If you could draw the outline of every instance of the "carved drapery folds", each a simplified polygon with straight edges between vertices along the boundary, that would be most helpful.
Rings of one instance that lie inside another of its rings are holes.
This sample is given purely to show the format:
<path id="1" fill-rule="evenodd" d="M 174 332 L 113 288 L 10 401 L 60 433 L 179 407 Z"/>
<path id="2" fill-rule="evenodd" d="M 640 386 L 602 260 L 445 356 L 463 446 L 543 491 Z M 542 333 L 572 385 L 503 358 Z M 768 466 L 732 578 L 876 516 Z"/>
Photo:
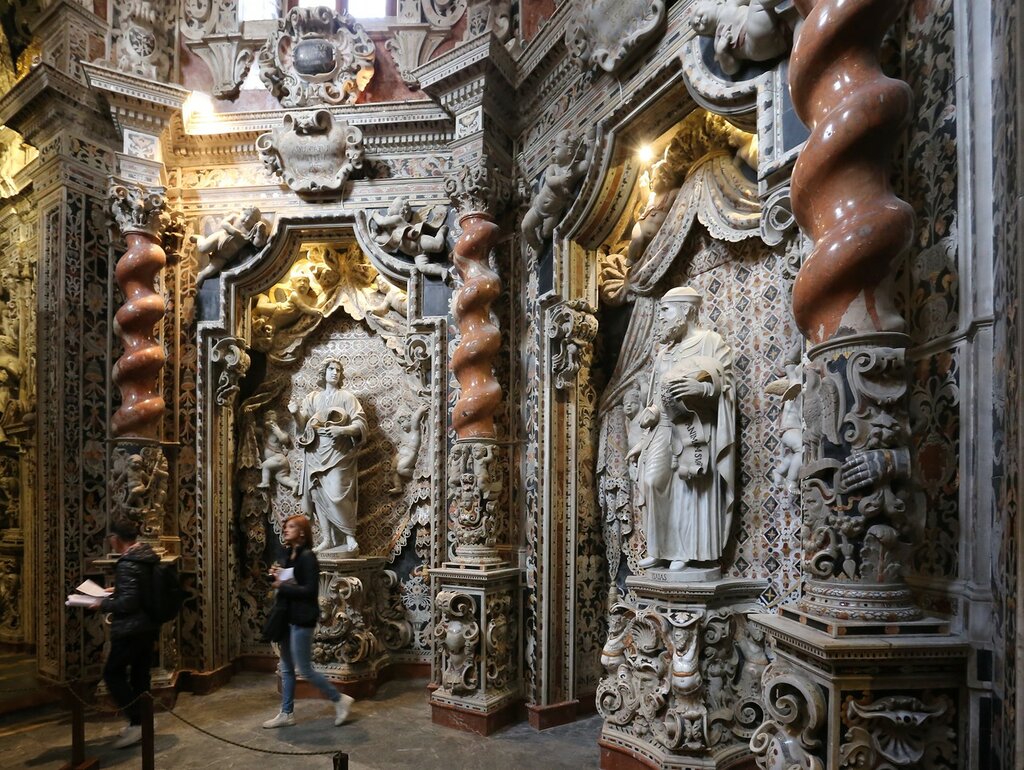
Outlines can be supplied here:
<path id="1" fill-rule="evenodd" d="M 476 604 L 470 595 L 454 591 L 439 591 L 435 603 L 440 615 L 440 620 L 434 630 L 434 637 L 441 646 L 443 665 L 441 687 L 455 695 L 464 695 L 476 691 L 480 684 L 477 658 L 480 652 L 480 626 L 477 616 Z"/>
<path id="2" fill-rule="evenodd" d="M 882 38 L 904 4 L 874 2 L 871 11 L 830 0 L 797 2 L 807 17 L 794 49 L 790 70 L 791 90 L 796 111 L 812 130 L 792 176 L 792 204 L 797 221 L 815 244 L 796 277 L 793 298 L 794 317 L 809 343 L 804 411 L 807 428 L 804 439 L 809 464 L 804 472 L 803 490 L 805 570 L 809 573 L 800 610 L 828 620 L 828 629 L 844 623 L 910 621 L 921 617 L 902 578 L 905 550 L 916 529 L 907 509 L 910 470 L 904 323 L 893 305 L 891 266 L 912 240 L 913 212 L 893 193 L 889 179 L 890 157 L 909 113 L 910 89 L 905 83 L 884 77 L 877 57 Z"/>
<path id="3" fill-rule="evenodd" d="M 285 108 L 354 103 L 374 75 L 375 45 L 362 27 L 348 14 L 340 15 L 326 7 L 312 8 L 293 8 L 278 24 L 278 28 L 267 40 L 258 55 L 261 80 Z"/>
<path id="4" fill-rule="evenodd" d="M 296 192 L 317 195 L 331 194 L 341 190 L 352 174 L 363 168 L 364 152 L 362 130 L 336 118 L 327 110 L 318 110 L 311 113 L 301 112 L 285 114 L 281 125 L 258 137 L 256 147 L 264 166 Z"/>
<path id="5" fill-rule="evenodd" d="M 598 327 L 595 308 L 584 300 L 573 300 L 559 305 L 550 311 L 545 332 L 551 341 L 552 351 L 550 356 L 554 386 L 560 391 L 572 387 L 581 368 L 589 368 Z"/>
<path id="6" fill-rule="evenodd" d="M 169 220 L 162 188 L 146 189 L 141 186 L 112 180 L 109 194 L 114 219 L 128 247 L 117 263 L 114 276 L 126 300 L 115 316 L 115 326 L 124 346 L 124 353 L 114 365 L 113 379 L 120 389 L 122 403 L 110 422 L 114 437 L 156 438 L 165 405 L 159 390 L 159 376 L 166 358 L 163 348 L 155 335 L 155 326 L 165 313 L 165 302 L 156 289 L 156 279 L 166 262 L 166 256 L 161 244 L 161 233 Z"/>
<path id="7" fill-rule="evenodd" d="M 765 770 L 825 770 L 824 753 L 824 726 L 827 719 L 827 701 L 823 689 L 785 661 L 775 660 L 766 668 L 762 679 L 767 719 L 754 733 L 749 746 L 756 756 L 757 766 Z"/>

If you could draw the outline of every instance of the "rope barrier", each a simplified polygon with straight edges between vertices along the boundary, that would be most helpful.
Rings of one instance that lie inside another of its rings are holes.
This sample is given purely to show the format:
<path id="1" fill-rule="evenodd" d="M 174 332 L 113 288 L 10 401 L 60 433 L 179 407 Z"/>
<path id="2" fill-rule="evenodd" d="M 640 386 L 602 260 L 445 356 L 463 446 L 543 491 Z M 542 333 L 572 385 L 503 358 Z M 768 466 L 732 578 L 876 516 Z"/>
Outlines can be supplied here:
<path id="1" fill-rule="evenodd" d="M 325 756 L 343 753 L 342 749 L 333 749 L 314 751 L 267 749 L 248 745 L 217 735 L 185 718 L 159 701 L 149 692 L 143 692 L 124 707 L 127 708 L 146 697 L 168 714 L 202 734 L 226 744 L 258 753 L 277 755 L 302 756 Z M 121 707 L 109 708 L 102 708 L 87 702 L 79 696 L 74 687 L 80 680 L 76 680 L 66 686 L 67 691 L 90 713 L 106 715 L 116 715 L 122 711 Z"/>

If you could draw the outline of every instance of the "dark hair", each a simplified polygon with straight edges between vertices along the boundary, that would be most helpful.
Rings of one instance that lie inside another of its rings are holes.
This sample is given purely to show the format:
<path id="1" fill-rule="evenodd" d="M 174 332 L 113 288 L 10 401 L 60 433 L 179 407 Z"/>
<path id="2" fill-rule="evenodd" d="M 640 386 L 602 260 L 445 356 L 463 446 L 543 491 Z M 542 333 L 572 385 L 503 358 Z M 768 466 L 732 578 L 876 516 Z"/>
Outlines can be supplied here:
<path id="1" fill-rule="evenodd" d="M 290 522 L 295 521 L 298 525 L 303 537 L 303 545 L 307 547 L 312 547 L 313 536 L 311 523 L 309 518 L 302 514 L 296 514 L 287 518 L 282 525 L 282 528 Z"/>
<path id="2" fill-rule="evenodd" d="M 139 534 L 139 527 L 135 522 L 128 519 L 121 519 L 114 522 L 110 528 L 110 533 L 115 535 L 124 542 L 132 542 L 136 540 Z"/>

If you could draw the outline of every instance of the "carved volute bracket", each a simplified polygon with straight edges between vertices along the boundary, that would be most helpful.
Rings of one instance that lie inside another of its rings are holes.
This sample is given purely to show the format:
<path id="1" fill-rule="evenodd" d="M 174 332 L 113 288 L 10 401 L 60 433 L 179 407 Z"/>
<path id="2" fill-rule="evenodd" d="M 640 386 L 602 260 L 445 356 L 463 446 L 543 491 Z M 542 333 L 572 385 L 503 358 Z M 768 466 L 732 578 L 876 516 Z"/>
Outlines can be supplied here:
<path id="1" fill-rule="evenodd" d="M 246 351 L 244 338 L 227 337 L 217 341 L 213 346 L 210 353 L 210 361 L 217 366 L 219 371 L 216 392 L 216 401 L 219 406 L 228 406 L 232 404 L 239 390 L 239 384 L 248 371 L 251 361 L 250 357 Z"/>
<path id="2" fill-rule="evenodd" d="M 441 678 L 441 688 L 455 695 L 465 695 L 475 692 L 480 686 L 477 658 L 480 654 L 481 633 L 476 604 L 472 596 L 456 591 L 439 591 L 436 597 L 436 605 L 441 618 L 434 630 L 434 637 L 442 647 L 443 671 Z"/>
<path id="3" fill-rule="evenodd" d="M 113 217 L 126 242 L 127 249 L 117 262 L 114 276 L 126 300 L 115 316 L 115 325 L 124 347 L 124 352 L 113 367 L 113 379 L 121 391 L 121 405 L 111 420 L 111 432 L 116 437 L 157 438 L 165 403 L 159 389 L 159 375 L 167 357 L 155 334 L 155 326 L 164 315 L 165 303 L 156 286 L 157 276 L 167 262 L 161 243 L 163 230 L 170 220 L 162 187 L 149 189 L 112 179 L 109 195 Z"/>
<path id="4" fill-rule="evenodd" d="M 750 747 L 755 755 L 758 767 L 764 770 L 825 770 L 824 753 L 824 726 L 828 717 L 826 696 L 822 688 L 785 661 L 776 659 L 765 669 L 762 680 L 766 711 L 766 719 L 750 738 Z"/>

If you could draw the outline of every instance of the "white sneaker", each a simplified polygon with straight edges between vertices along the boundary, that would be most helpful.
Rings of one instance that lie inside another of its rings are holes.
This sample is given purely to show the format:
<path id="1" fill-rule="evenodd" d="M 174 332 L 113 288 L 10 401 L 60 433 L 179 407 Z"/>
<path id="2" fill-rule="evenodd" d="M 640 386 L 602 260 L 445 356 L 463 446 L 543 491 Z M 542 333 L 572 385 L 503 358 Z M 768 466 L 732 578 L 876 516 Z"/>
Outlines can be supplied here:
<path id="1" fill-rule="evenodd" d="M 335 715 L 334 725 L 339 726 L 343 724 L 348 717 L 349 711 L 355 699 L 343 693 L 339 700 L 334 703 Z"/>
<path id="2" fill-rule="evenodd" d="M 120 736 L 113 744 L 113 748 L 120 749 L 132 746 L 141 742 L 142 736 L 142 727 L 137 725 L 135 726 L 130 726 L 120 732 Z"/>
<path id="3" fill-rule="evenodd" d="M 291 726 L 295 724 L 295 719 L 292 713 L 279 712 L 276 716 L 262 723 L 262 728 L 269 729 L 285 726 Z"/>

